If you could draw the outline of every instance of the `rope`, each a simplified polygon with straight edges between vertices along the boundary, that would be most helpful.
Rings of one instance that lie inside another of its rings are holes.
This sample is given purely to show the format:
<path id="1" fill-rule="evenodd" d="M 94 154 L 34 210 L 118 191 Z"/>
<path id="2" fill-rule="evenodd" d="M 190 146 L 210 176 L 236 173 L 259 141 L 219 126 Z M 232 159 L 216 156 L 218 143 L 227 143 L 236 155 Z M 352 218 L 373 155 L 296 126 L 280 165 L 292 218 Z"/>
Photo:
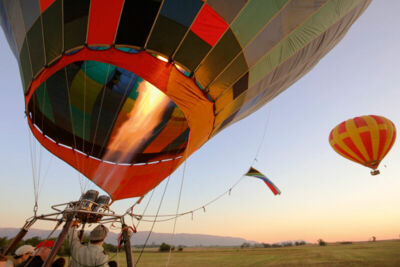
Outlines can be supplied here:
<path id="1" fill-rule="evenodd" d="M 260 152 L 265 138 L 268 126 L 270 117 L 272 111 L 272 107 L 268 112 L 267 115 L 266 120 L 262 137 L 259 145 L 257 150 L 253 161 L 251 165 L 253 165 L 257 160 L 257 156 L 258 158 L 259 152 Z"/>
<path id="2" fill-rule="evenodd" d="M 187 162 L 187 158 L 184 163 L 183 171 L 182 176 L 180 188 L 178 200 L 177 206 L 175 219 L 173 227 L 173 231 L 171 241 L 171 245 L 169 250 L 168 259 L 166 265 L 167 266 L 169 265 L 171 253 L 172 251 L 172 244 L 173 246 L 175 232 L 177 219 L 178 218 L 177 213 L 178 215 L 181 199 L 181 197 L 183 186 L 185 175 Z"/>
<path id="3" fill-rule="evenodd" d="M 160 201 L 156 215 L 155 220 L 154 220 L 151 228 L 147 237 L 140 253 L 137 260 L 136 259 L 135 266 L 140 262 L 141 257 L 149 239 L 152 232 L 155 224 L 156 222 L 157 216 L 159 212 L 165 195 L 170 179 L 171 175 L 169 175 L 167 179 L 166 185 L 165 185 L 161 200 Z"/>

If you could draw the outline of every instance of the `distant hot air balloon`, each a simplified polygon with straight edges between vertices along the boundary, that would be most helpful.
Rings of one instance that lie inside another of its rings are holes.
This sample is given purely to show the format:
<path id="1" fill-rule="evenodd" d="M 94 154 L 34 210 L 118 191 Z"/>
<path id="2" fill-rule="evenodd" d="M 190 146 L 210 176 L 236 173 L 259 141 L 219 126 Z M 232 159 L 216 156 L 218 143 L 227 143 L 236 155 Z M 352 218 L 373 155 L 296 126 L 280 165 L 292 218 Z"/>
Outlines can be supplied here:
<path id="1" fill-rule="evenodd" d="M 353 118 L 343 122 L 336 126 L 331 132 L 329 138 L 330 144 L 337 153 L 348 159 L 363 165 L 372 169 L 371 174 L 375 175 L 380 173 L 377 169 L 381 161 L 386 155 L 394 144 L 396 136 L 396 129 L 393 123 L 385 117 L 373 115 L 368 116 L 362 116 Z"/>
<path id="2" fill-rule="evenodd" d="M 370 0 L 236 0 L 141 0 L 0 0 L 0 22 L 12 50 L 18 61 L 25 95 L 25 109 L 30 129 L 39 142 L 52 153 L 72 166 L 110 194 L 113 200 L 141 196 L 156 186 L 207 141 L 228 126 L 244 118 L 278 95 L 313 68 L 343 37 L 354 22 L 369 5 Z"/>

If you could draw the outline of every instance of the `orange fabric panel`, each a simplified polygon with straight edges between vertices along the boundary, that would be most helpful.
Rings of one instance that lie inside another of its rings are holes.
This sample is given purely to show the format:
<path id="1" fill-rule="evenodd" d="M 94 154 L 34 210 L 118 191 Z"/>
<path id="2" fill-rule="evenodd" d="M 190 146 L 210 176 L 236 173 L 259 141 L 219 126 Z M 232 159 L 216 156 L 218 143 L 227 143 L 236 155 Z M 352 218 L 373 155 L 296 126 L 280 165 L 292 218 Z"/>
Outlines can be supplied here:
<path id="1" fill-rule="evenodd" d="M 40 0 L 40 5 L 41 13 L 42 13 L 56 0 Z"/>
<path id="2" fill-rule="evenodd" d="M 49 77 L 72 62 L 90 60 L 98 61 L 118 66 L 134 73 L 155 86 L 166 94 L 183 112 L 190 128 L 189 142 L 184 152 L 175 157 L 182 156 L 182 158 L 152 164 L 140 165 L 117 165 L 97 160 L 65 147 L 56 144 L 49 139 L 44 137 L 32 124 L 28 116 L 28 121 L 32 132 L 41 144 L 52 153 L 76 169 L 110 194 L 113 200 L 139 196 L 143 195 L 156 186 L 171 173 L 190 155 L 209 139 L 214 121 L 213 104 L 204 95 L 192 79 L 187 77 L 174 68 L 170 63 L 159 60 L 144 51 L 136 54 L 125 53 L 114 48 L 103 50 L 91 50 L 87 48 L 83 48 L 73 55 L 65 55 L 49 68 L 45 68 L 32 83 L 25 97 L 26 111 L 29 102 L 35 90 Z"/>
<path id="3" fill-rule="evenodd" d="M 182 127 L 186 124 L 184 124 L 180 121 L 176 121 L 175 118 L 172 118 L 161 132 L 146 148 L 143 153 L 157 153 L 161 151 L 163 149 L 169 144 L 181 135 L 186 129 L 186 127 Z"/>
<path id="4" fill-rule="evenodd" d="M 215 118 L 213 110 L 213 103 L 208 100 L 192 79 L 190 79 L 181 73 L 175 68 L 171 68 L 170 77 L 168 84 L 166 93 L 171 99 L 184 113 L 191 131 L 190 133 L 189 142 L 185 156 L 187 157 L 195 151 L 208 140 L 211 134 L 214 121 Z"/>

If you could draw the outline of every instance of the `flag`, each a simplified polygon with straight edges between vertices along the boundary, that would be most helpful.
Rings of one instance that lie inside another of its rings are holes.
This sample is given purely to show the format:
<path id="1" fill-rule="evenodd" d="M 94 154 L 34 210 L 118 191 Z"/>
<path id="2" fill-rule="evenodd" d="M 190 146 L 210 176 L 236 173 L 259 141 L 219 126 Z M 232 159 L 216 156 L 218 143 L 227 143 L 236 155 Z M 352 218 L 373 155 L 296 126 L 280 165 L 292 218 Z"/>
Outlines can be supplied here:
<path id="1" fill-rule="evenodd" d="M 281 192 L 266 176 L 254 168 L 252 167 L 250 167 L 250 168 L 246 174 L 244 175 L 247 176 L 258 178 L 264 181 L 266 185 L 267 185 L 274 194 L 274 195 L 281 194 Z"/>

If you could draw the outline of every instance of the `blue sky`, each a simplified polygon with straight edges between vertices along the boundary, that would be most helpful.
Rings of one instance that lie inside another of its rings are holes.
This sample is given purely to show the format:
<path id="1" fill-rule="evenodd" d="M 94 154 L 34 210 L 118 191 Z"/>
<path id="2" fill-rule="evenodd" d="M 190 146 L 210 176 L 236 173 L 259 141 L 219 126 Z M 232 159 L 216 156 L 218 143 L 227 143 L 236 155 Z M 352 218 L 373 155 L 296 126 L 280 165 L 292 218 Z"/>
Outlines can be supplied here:
<path id="1" fill-rule="evenodd" d="M 355 116 L 373 114 L 382 115 L 392 120 L 400 130 L 400 115 L 399 103 L 400 95 L 400 58 L 399 1 L 373 1 L 340 43 L 311 71 L 300 80 L 257 112 L 228 128 L 207 143 L 187 161 L 180 211 L 186 211 L 200 207 L 229 188 L 246 172 L 253 160 L 262 138 L 266 121 L 269 116 L 266 134 L 255 167 L 266 174 L 282 190 L 282 195 L 274 196 L 259 179 L 245 178 L 231 193 L 203 210 L 194 214 L 194 220 L 189 216 L 178 219 L 176 232 L 210 234 L 242 237 L 262 242 L 271 242 L 294 239 L 303 239 L 314 243 L 319 238 L 329 241 L 344 240 L 366 240 L 373 235 L 379 239 L 398 238 L 400 233 L 400 149 L 398 140 L 381 165 L 381 176 L 371 176 L 368 169 L 342 158 L 332 150 L 328 142 L 328 136 L 331 129 L 342 121 Z M 2 33 L 0 33 L 0 79 L 2 83 L 0 91 L 0 118 L 2 125 L 0 135 L 0 160 L 1 180 L 0 203 L 7 203 L 2 208 L 4 216 L 0 221 L 0 227 L 20 227 L 26 217 L 31 216 L 34 201 L 28 128 L 24 115 L 23 93 L 17 64 Z M 48 212 L 50 205 L 80 198 L 78 172 L 36 145 L 39 159 L 42 154 L 41 177 L 47 172 L 39 199 L 39 213 Z M 161 209 L 161 214 L 175 213 L 183 170 L 182 166 L 172 175 Z M 151 215 L 156 212 L 165 183 L 164 181 L 156 190 L 148 211 Z M 117 212 L 124 212 L 134 200 L 123 200 L 112 205 Z M 153 230 L 158 232 L 172 232 L 173 223 L 158 223 Z M 42 223 L 35 227 L 46 229 L 52 225 Z M 140 230 L 147 230 L 152 225 L 143 223 Z M 147 199 L 136 210 L 142 211 Z M 90 184 L 87 188 L 96 188 Z"/>

